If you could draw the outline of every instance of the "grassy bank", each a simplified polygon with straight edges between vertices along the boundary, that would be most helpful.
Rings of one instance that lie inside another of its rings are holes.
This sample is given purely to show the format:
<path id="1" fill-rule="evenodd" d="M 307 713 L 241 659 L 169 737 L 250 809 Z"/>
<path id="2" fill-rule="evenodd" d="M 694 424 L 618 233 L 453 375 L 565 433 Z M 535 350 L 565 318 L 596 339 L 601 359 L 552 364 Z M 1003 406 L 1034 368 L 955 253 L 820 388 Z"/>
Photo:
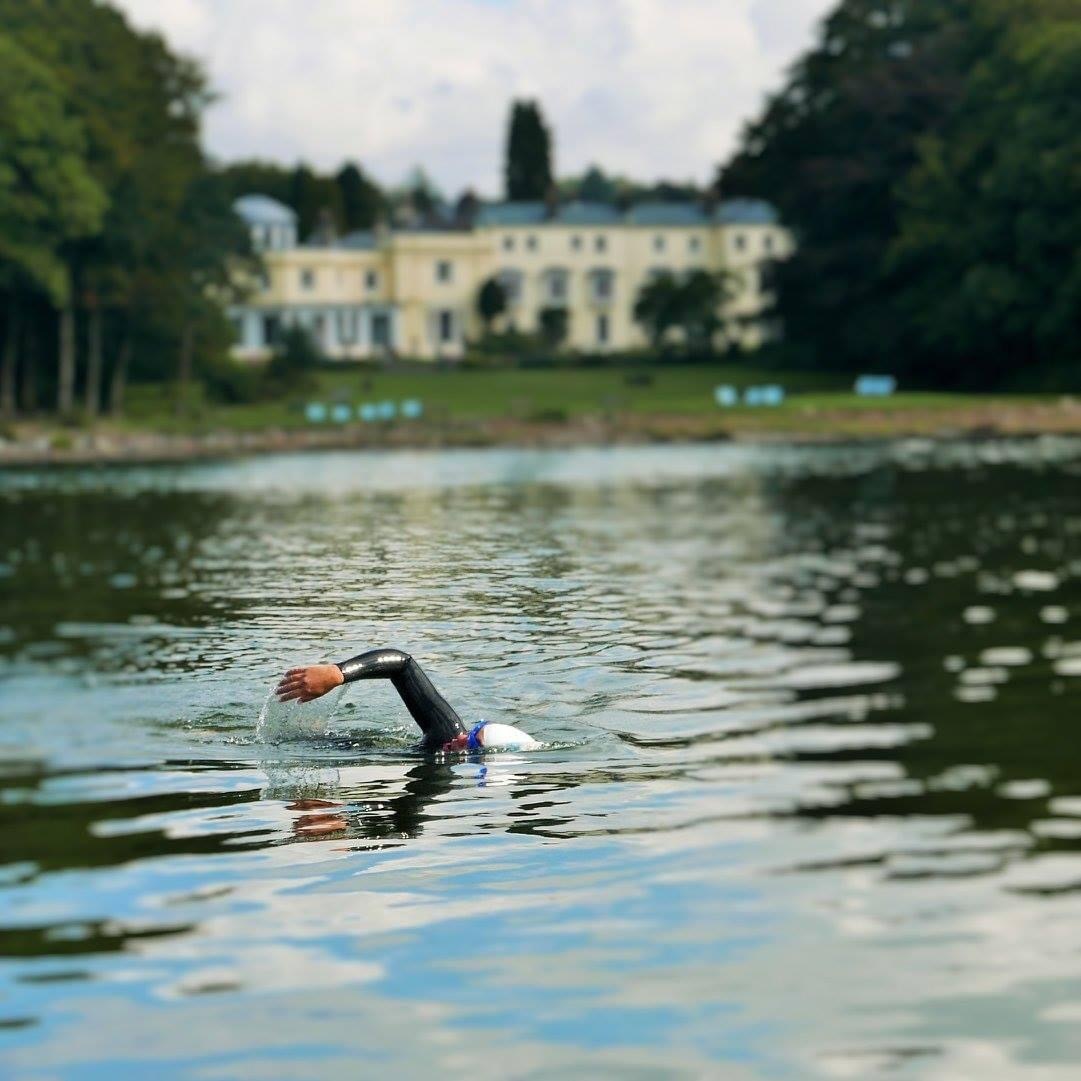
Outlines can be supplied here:
<path id="1" fill-rule="evenodd" d="M 503 420 L 560 422 L 593 415 L 632 414 L 676 414 L 698 416 L 717 413 L 712 390 L 721 382 L 741 387 L 766 382 L 780 382 L 792 391 L 817 393 L 841 390 L 838 378 L 805 373 L 776 379 L 746 367 L 701 365 L 546 369 L 460 369 L 384 371 L 361 368 L 319 371 L 311 390 L 270 401 L 228 407 L 196 400 L 189 418 L 176 418 L 170 387 L 134 387 L 125 423 L 131 427 L 180 432 L 220 427 L 250 431 L 274 427 L 287 429 L 308 426 L 303 409 L 307 402 L 360 404 L 364 402 L 420 400 L 428 421 L 435 423 Z"/>
<path id="2" fill-rule="evenodd" d="M 336 446 L 564 445 L 586 443 L 735 439 L 818 440 L 978 434 L 1081 433 L 1081 403 L 1052 396 L 1004 396 L 904 393 L 885 399 L 859 398 L 846 389 L 847 380 L 835 376 L 772 373 L 730 366 L 660 365 L 655 367 L 423 370 L 377 371 L 355 368 L 319 372 L 310 390 L 276 400 L 236 405 L 220 405 L 195 396 L 186 415 L 177 416 L 171 387 L 134 387 L 124 419 L 64 427 L 42 422 L 12 425 L 0 450 L 0 462 L 155 459 Z M 306 403 L 349 404 L 354 418 L 361 403 L 418 399 L 425 409 L 421 420 L 310 424 L 305 417 Z M 744 387 L 765 382 L 781 384 L 788 396 L 778 408 L 718 408 L 712 394 L 718 383 Z"/>

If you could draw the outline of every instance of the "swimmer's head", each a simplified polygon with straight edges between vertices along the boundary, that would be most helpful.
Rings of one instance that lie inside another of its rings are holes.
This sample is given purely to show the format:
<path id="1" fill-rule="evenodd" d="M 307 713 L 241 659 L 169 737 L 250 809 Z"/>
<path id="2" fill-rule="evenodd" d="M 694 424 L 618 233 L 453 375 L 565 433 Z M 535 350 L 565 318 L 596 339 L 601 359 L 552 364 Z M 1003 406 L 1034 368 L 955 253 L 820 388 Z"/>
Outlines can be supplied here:
<path id="1" fill-rule="evenodd" d="M 526 733 L 512 726 L 506 724 L 482 722 L 469 733 L 458 736 L 444 744 L 442 750 L 447 753 L 458 753 L 487 750 L 527 750 L 539 747 L 539 743 Z"/>

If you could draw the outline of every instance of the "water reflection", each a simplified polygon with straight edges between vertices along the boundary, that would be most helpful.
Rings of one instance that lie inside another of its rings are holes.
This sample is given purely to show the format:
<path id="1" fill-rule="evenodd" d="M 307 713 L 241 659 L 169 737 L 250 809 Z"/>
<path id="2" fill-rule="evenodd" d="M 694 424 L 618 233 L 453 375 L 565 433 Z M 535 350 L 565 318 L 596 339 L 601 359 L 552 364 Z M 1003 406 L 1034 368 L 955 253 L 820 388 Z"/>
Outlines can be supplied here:
<path id="1" fill-rule="evenodd" d="M 0 1052 L 14 1076 L 78 1074 L 80 1063 L 112 1063 L 112 1072 L 241 1075 L 355 1076 L 357 1056 L 377 1052 L 404 1072 L 489 1069 L 468 1051 L 476 1042 L 536 1073 L 763 1076 L 1069 1077 L 1079 1056 L 1076 905 L 1081 883 L 1081 787 L 1071 740 L 1081 668 L 1078 445 L 1058 441 L 824 449 L 688 448 L 598 452 L 392 456 L 394 486 L 362 454 L 173 469 L 10 476 L 0 481 L 0 557 L 5 603 L 0 634 Z M 442 763 L 415 755 L 412 725 L 387 687 L 347 695 L 324 738 L 261 744 L 253 727 L 269 681 L 288 662 L 345 655 L 366 644 L 397 644 L 418 653 L 465 717 L 513 720 L 546 742 L 541 753 Z M 181 1035 L 202 1025 L 198 1055 Z"/>

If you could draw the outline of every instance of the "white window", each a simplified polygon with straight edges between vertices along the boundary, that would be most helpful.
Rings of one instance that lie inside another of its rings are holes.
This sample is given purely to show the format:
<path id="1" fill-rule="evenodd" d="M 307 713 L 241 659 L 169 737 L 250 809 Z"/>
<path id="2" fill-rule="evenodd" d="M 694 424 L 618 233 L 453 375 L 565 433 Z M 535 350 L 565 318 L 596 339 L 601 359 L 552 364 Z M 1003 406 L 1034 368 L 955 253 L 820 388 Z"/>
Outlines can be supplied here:
<path id="1" fill-rule="evenodd" d="M 692 235 L 688 240 L 688 247 L 689 251 L 696 253 L 701 250 L 701 237 Z"/>
<path id="2" fill-rule="evenodd" d="M 506 235 L 503 238 L 502 246 L 504 251 L 513 251 L 515 248 L 515 238 L 511 235 Z"/>
<path id="3" fill-rule="evenodd" d="M 372 315 L 370 324 L 372 344 L 377 348 L 385 349 L 392 345 L 390 316 L 385 312 L 376 312 Z"/>
<path id="4" fill-rule="evenodd" d="M 607 238 L 602 235 L 597 235 L 594 240 L 594 248 L 596 252 L 603 252 L 607 250 Z"/>
<path id="5" fill-rule="evenodd" d="M 520 303 L 522 297 L 523 283 L 523 276 L 521 271 L 511 268 L 505 268 L 498 273 L 497 279 L 502 287 L 508 306 L 514 306 Z"/>
<path id="6" fill-rule="evenodd" d="M 300 271 L 300 284 L 302 289 L 306 290 L 310 290 L 315 287 L 316 277 L 314 269 L 309 268 L 305 268 Z"/>
<path id="7" fill-rule="evenodd" d="M 589 276 L 591 297 L 594 303 L 607 303 L 612 299 L 614 288 L 614 274 L 612 270 L 605 268 L 599 268 L 591 271 Z"/>
<path id="8" fill-rule="evenodd" d="M 582 237 L 579 235 L 572 235 L 570 239 L 570 246 L 573 251 L 580 251 L 582 247 Z"/>
<path id="9" fill-rule="evenodd" d="M 765 252 L 770 253 L 773 251 L 773 236 L 767 233 L 763 238 L 763 248 Z"/>
<path id="10" fill-rule="evenodd" d="M 534 235 L 529 235 L 526 239 L 526 248 L 530 251 L 536 251 L 538 247 L 538 238 Z"/>
<path id="11" fill-rule="evenodd" d="M 735 234 L 733 241 L 735 250 L 741 252 L 746 250 L 746 236 L 743 234 Z"/>
<path id="12" fill-rule="evenodd" d="M 438 342 L 441 344 L 448 344 L 454 342 L 454 313 L 449 310 L 441 310 L 438 313 L 437 325 L 438 323 Z"/>
<path id="13" fill-rule="evenodd" d="M 436 265 L 436 280 L 441 283 L 448 283 L 452 281 L 453 277 L 453 265 L 451 261 L 447 260 L 439 260 Z"/>
<path id="14" fill-rule="evenodd" d="M 358 320 L 358 312 L 354 309 L 343 310 L 338 313 L 338 337 L 341 342 L 346 345 L 354 344 L 357 340 Z"/>
<path id="15" fill-rule="evenodd" d="M 569 275 L 565 269 L 554 268 L 547 271 L 545 275 L 546 291 L 546 296 L 549 303 L 556 306 L 561 306 L 566 302 L 569 290 Z"/>
<path id="16" fill-rule="evenodd" d="M 656 252 L 663 252 L 666 247 L 666 238 L 662 235 L 656 235 L 653 239 L 653 250 Z"/>
<path id="17" fill-rule="evenodd" d="M 596 340 L 598 345 L 606 345 L 609 340 L 610 325 L 609 324 L 609 315 L 601 313 L 597 316 L 596 325 Z"/>
<path id="18" fill-rule="evenodd" d="M 369 292 L 377 290 L 379 285 L 379 276 L 377 270 L 369 269 L 364 272 L 364 281 L 365 287 Z"/>

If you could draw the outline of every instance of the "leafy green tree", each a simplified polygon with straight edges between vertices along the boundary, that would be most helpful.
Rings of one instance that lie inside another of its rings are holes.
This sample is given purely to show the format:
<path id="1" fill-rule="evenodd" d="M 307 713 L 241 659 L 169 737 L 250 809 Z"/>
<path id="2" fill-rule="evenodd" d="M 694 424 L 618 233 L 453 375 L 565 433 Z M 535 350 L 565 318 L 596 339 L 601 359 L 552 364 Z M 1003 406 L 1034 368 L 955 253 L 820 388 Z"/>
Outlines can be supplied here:
<path id="1" fill-rule="evenodd" d="M 906 351 L 904 325 L 894 305 L 899 284 L 885 256 L 899 229 L 897 187 L 917 162 L 922 141 L 944 130 L 963 92 L 965 75 L 980 54 L 983 42 L 973 28 L 973 13 L 982 0 L 928 0 L 900 5 L 891 0 L 842 0 L 823 24 L 818 42 L 794 67 L 785 86 L 770 99 L 762 116 L 746 127 L 739 152 L 719 173 L 718 188 L 723 196 L 750 196 L 771 200 L 797 236 L 796 255 L 776 269 L 778 307 L 789 337 L 804 347 L 813 363 L 837 368 L 889 367 Z"/>
<path id="2" fill-rule="evenodd" d="M 635 302 L 633 310 L 634 319 L 644 327 L 654 348 L 659 348 L 669 333 L 679 325 L 680 313 L 679 282 L 673 274 L 666 272 L 654 276 L 642 285 Z"/>
<path id="3" fill-rule="evenodd" d="M 187 407 L 200 329 L 223 348 L 230 335 L 225 323 L 224 308 L 230 302 L 240 298 L 238 282 L 251 280 L 259 263 L 251 252 L 248 230 L 232 210 L 228 189 L 221 179 L 206 170 L 189 185 L 177 219 L 177 230 L 169 245 L 172 270 L 177 279 L 173 291 L 180 305 L 180 348 L 177 372 L 177 412 L 183 412 Z"/>
<path id="4" fill-rule="evenodd" d="M 702 270 L 695 270 L 681 278 L 667 272 L 657 275 L 643 285 L 635 301 L 634 317 L 645 329 L 655 349 L 662 347 L 672 331 L 679 330 L 686 345 L 693 350 L 704 353 L 712 350 L 715 338 L 723 327 L 722 312 L 724 304 L 734 296 L 737 275 L 726 271 L 713 273 Z"/>
<path id="5" fill-rule="evenodd" d="M 63 409 L 70 408 L 74 397 L 76 370 L 76 305 L 83 307 L 91 348 L 85 390 L 87 404 L 94 410 L 99 400 L 103 342 L 112 342 L 120 359 L 128 355 L 133 342 L 148 338 L 134 321 L 147 318 L 160 327 L 162 312 L 174 312 L 182 325 L 183 304 L 173 303 L 168 291 L 187 280 L 173 271 L 174 257 L 170 242 L 190 186 L 206 168 L 199 146 L 200 119 L 209 97 L 202 73 L 195 64 L 171 54 L 159 36 L 135 32 L 117 10 L 85 0 L 0 0 L 0 23 L 35 58 L 50 69 L 62 87 L 67 108 L 80 123 L 86 136 L 85 166 L 109 200 L 100 231 L 64 242 L 61 254 L 73 286 L 59 311 L 58 400 Z M 159 377 L 165 373 L 162 350 L 156 349 L 151 367 Z M 181 324 L 172 328 L 179 338 Z"/>
<path id="6" fill-rule="evenodd" d="M 62 85 L 52 72 L 10 36 L 0 35 L 0 194 L 0 286 L 6 294 L 5 335 L 0 378 L 0 408 L 8 415 L 14 413 L 21 294 L 38 290 L 63 309 L 70 312 L 72 281 L 63 246 L 96 231 L 106 208 L 106 196 L 91 174 L 85 158 L 86 144 L 82 127 L 66 106 Z M 60 409 L 69 411 L 74 401 L 74 370 L 69 368 L 60 374 Z M 74 333 L 72 320 L 63 325 L 68 338 Z"/>
<path id="7" fill-rule="evenodd" d="M 549 348 L 558 348 L 566 340 L 569 329 L 569 315 L 567 309 L 563 307 L 544 307 L 539 313 L 538 321 L 541 339 Z"/>
<path id="8" fill-rule="evenodd" d="M 506 197 L 510 200 L 541 200 L 546 198 L 553 184 L 551 135 L 536 101 L 523 100 L 513 102 L 507 137 L 505 163 L 505 183 Z"/>
<path id="9" fill-rule="evenodd" d="M 1076 5 L 1052 0 L 995 0 L 979 13 L 974 27 L 983 45 L 956 112 L 944 130 L 921 141 L 916 165 L 899 189 L 899 228 L 890 248 L 889 267 L 899 284 L 897 308 L 913 342 L 910 365 L 916 377 L 949 385 L 989 386 L 1030 373 L 1040 365 L 1070 365 L 1069 381 L 1077 385 L 1081 352 L 1081 63 L 1081 28 Z"/>
<path id="10" fill-rule="evenodd" d="M 245 160 L 225 164 L 217 170 L 226 186 L 232 199 L 253 193 L 266 195 L 284 204 L 292 206 L 294 170 L 278 163 L 259 160 Z"/>
<path id="11" fill-rule="evenodd" d="M 491 276 L 482 285 L 477 294 L 477 311 L 484 325 L 486 335 L 490 333 L 492 322 L 507 310 L 507 301 L 506 290 L 497 278 Z"/>

